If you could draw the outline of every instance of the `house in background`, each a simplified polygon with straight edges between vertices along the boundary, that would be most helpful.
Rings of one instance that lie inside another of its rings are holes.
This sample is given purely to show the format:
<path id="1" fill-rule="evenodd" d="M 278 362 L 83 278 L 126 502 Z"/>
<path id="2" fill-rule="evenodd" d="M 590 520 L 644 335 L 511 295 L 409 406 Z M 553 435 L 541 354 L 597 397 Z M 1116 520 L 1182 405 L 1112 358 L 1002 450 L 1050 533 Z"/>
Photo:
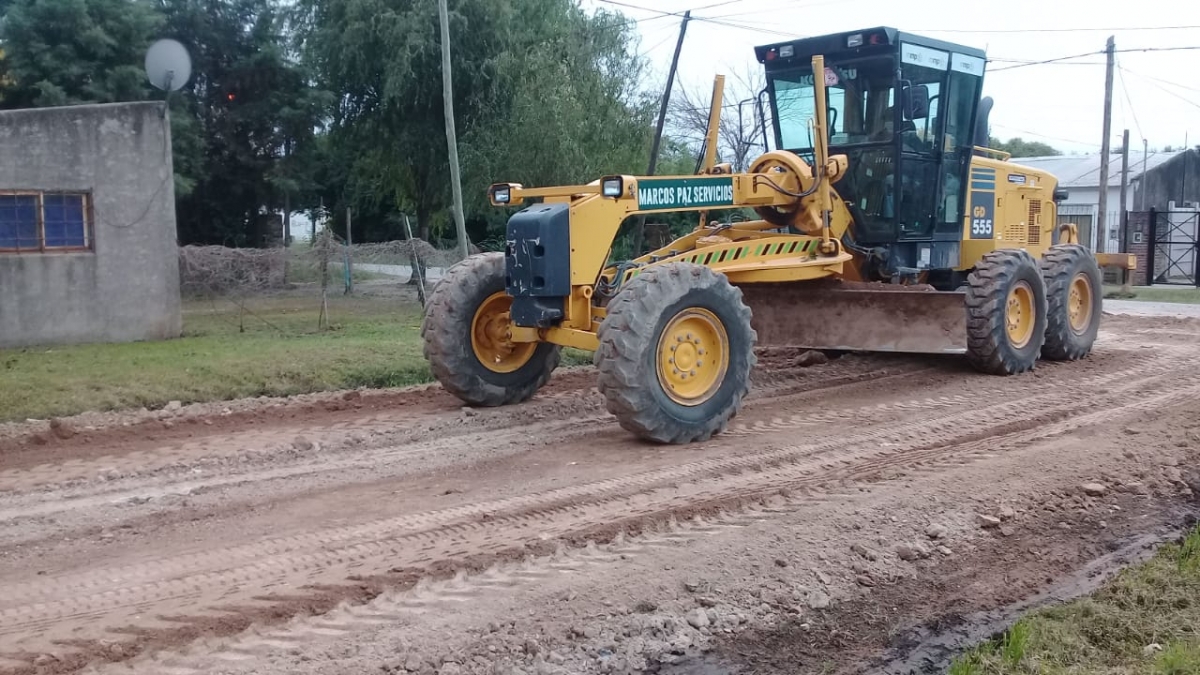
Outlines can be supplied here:
<path id="1" fill-rule="evenodd" d="M 1058 178 L 1060 187 L 1068 191 L 1069 197 L 1059 205 L 1059 223 L 1072 222 L 1079 227 L 1080 240 L 1098 252 L 1121 253 L 1120 230 L 1120 190 L 1122 174 L 1122 156 L 1118 149 L 1110 153 L 1108 182 L 1107 213 L 1108 242 L 1100 246 L 1097 229 L 1099 206 L 1101 157 L 1099 153 L 1089 155 L 1012 158 L 1014 163 L 1048 172 Z M 1127 193 L 1127 210 L 1132 212 L 1165 211 L 1172 209 L 1191 209 L 1200 203 L 1200 151 L 1192 149 L 1169 152 L 1144 152 L 1130 150 L 1129 157 L 1129 185 Z"/>
<path id="2" fill-rule="evenodd" d="M 150 340 L 178 337 L 181 332 L 181 304 L 169 120 L 162 103 L 138 103 L 71 106 L 0 112 L 0 260 L 0 348 L 56 344 Z"/>

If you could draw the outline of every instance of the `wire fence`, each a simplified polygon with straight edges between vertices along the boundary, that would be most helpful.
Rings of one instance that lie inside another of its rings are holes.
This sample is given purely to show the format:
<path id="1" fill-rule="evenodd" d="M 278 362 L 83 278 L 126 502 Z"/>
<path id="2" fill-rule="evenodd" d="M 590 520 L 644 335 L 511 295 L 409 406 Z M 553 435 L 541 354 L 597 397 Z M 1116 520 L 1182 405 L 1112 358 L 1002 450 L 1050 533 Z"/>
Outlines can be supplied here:
<path id="1" fill-rule="evenodd" d="M 219 307 L 252 316 L 269 301 L 287 298 L 299 307 L 318 310 L 318 328 L 328 327 L 330 303 L 349 297 L 362 301 L 373 299 L 393 303 L 414 301 L 424 306 L 426 294 L 450 266 L 462 259 L 458 249 L 442 249 L 420 239 L 414 239 L 373 243 L 349 244 L 328 229 L 323 229 L 312 241 L 298 242 L 286 247 L 260 248 L 232 248 L 221 246 L 184 246 L 179 248 L 180 291 L 184 301 L 212 305 L 214 312 Z M 471 246 L 471 253 L 479 252 L 479 247 Z"/>

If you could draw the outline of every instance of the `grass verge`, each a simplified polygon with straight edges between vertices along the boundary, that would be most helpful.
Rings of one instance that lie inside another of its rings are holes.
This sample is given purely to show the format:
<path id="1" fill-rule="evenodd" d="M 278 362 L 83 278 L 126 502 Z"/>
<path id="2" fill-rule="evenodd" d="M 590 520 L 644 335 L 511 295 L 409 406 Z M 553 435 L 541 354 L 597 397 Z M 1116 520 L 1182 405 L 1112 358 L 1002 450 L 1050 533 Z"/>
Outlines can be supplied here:
<path id="1" fill-rule="evenodd" d="M 431 374 L 423 356 L 420 336 L 421 308 L 412 298 L 329 295 L 329 327 L 319 327 L 320 298 L 307 294 L 299 296 L 258 297 L 239 304 L 226 300 L 185 302 L 183 337 L 167 341 L 0 350 L 0 422 L 142 407 L 157 408 L 175 399 L 185 403 L 219 401 L 258 396 L 280 396 L 358 387 L 379 388 L 411 385 L 431 381 Z M 590 363 L 590 353 L 565 349 L 563 365 Z"/>
<path id="2" fill-rule="evenodd" d="M 1105 286 L 1104 298 L 1109 299 L 1135 300 L 1153 302 L 1159 302 L 1189 304 L 1200 304 L 1200 289 L 1187 287 L 1173 288 L 1151 287 L 1133 287 L 1130 293 L 1123 292 L 1120 286 Z"/>
<path id="3" fill-rule="evenodd" d="M 1088 675 L 1138 673 L 1158 675 L 1200 674 L 1200 527 L 1178 543 L 1166 544 L 1146 563 L 1125 569 L 1091 596 L 1031 613 L 1012 626 L 1002 636 L 978 646 L 955 660 L 948 672 L 952 675 Z"/>

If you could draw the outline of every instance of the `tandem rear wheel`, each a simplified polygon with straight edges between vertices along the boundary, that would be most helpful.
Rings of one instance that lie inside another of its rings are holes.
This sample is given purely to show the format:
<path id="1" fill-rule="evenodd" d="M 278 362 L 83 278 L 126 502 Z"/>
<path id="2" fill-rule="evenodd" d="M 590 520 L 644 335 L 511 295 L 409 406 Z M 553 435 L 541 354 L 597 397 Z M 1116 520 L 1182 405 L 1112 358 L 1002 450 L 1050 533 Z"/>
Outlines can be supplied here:
<path id="1" fill-rule="evenodd" d="M 979 371 L 999 375 L 1010 375 L 1031 371 L 1039 360 L 1078 360 L 1091 352 L 1097 336 L 1101 313 L 1101 274 L 1094 256 L 1078 243 L 1053 246 L 1038 262 L 1025 250 L 1011 249 L 994 251 L 985 255 L 968 278 L 966 301 L 968 317 L 968 360 Z"/>

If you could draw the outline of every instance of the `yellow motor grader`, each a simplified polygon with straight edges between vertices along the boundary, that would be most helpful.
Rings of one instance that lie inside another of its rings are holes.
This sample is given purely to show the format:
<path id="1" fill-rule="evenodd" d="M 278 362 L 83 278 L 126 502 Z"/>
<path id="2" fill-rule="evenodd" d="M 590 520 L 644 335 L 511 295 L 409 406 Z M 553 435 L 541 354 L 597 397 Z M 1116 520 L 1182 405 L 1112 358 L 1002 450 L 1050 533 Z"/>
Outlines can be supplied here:
<path id="1" fill-rule="evenodd" d="M 498 406 L 526 401 L 551 378 L 563 346 L 594 352 L 600 392 L 622 427 L 645 439 L 663 443 L 700 442 L 725 429 L 748 393 L 756 346 L 792 346 L 826 350 L 960 354 L 984 374 L 1012 375 L 1030 371 L 1039 359 L 1075 360 L 1091 352 L 1101 316 L 1101 274 L 1096 256 L 1078 242 L 1075 228 L 1056 226 L 1056 201 L 1065 197 L 1053 176 L 1011 162 L 1007 154 L 986 149 L 990 99 L 981 98 L 984 52 L 883 27 L 756 47 L 768 83 L 759 101 L 775 144 L 740 173 L 715 160 L 723 79 L 716 80 L 701 170 L 692 176 L 605 176 L 587 185 L 535 188 L 503 182 L 488 187 L 492 205 L 527 205 L 507 222 L 505 251 L 477 254 L 451 267 L 429 296 L 422 330 L 426 357 L 441 385 L 471 406 Z M 627 260 L 612 260 L 613 243 L 623 222 L 635 217 L 681 211 L 699 213 L 696 229 L 660 248 Z M 757 214 L 749 219 L 719 218 L 737 209 Z"/>

